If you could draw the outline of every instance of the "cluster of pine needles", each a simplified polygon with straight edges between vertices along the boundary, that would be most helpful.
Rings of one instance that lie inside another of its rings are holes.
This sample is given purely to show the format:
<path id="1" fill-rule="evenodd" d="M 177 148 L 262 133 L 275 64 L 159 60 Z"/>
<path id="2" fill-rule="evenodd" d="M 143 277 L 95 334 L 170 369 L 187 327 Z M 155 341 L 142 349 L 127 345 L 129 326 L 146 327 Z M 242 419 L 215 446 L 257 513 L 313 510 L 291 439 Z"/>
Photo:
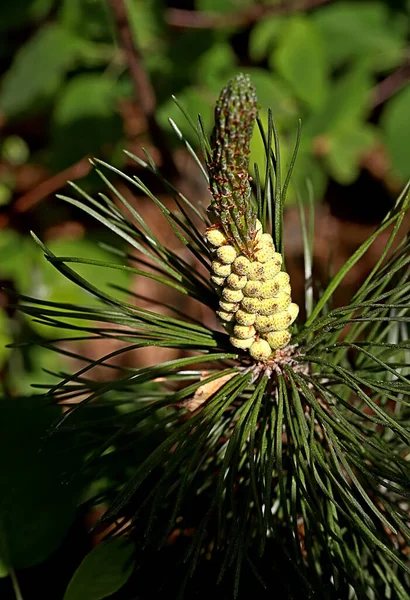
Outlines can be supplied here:
<path id="1" fill-rule="evenodd" d="M 44 395 L 67 408 L 56 426 L 55 436 L 73 431 L 88 451 L 84 472 L 101 483 L 87 503 L 108 505 L 101 523 L 114 535 L 131 535 L 138 541 L 140 571 L 160 560 L 161 552 L 175 552 L 175 575 L 188 597 L 195 597 L 197 576 L 210 564 L 216 581 L 229 580 L 240 597 L 245 576 L 252 578 L 256 598 L 274 590 L 282 598 L 360 599 L 408 599 L 410 586 L 410 366 L 409 322 L 410 318 L 410 239 L 402 234 L 401 226 L 410 200 L 406 189 L 378 228 L 318 293 L 313 281 L 314 210 L 311 200 L 300 204 L 305 266 L 305 316 L 293 325 L 290 345 L 280 350 L 269 363 L 255 362 L 249 354 L 232 346 L 228 334 L 216 321 L 214 329 L 167 305 L 167 315 L 140 307 L 138 298 L 124 301 L 124 290 L 107 291 L 77 274 L 76 265 L 91 264 L 101 268 L 101 279 L 109 280 L 112 268 L 155 281 L 216 311 L 220 297 L 210 278 L 212 252 L 203 236 L 215 222 L 204 205 L 186 197 L 165 180 L 147 152 L 144 160 L 126 152 L 139 167 L 159 178 L 175 204 L 171 211 L 141 180 L 95 158 L 94 167 L 108 191 L 93 198 L 73 183 L 74 197 L 60 197 L 117 235 L 119 244 L 105 245 L 114 255 L 110 263 L 53 254 L 37 237 L 46 259 L 63 275 L 89 293 L 90 306 L 50 302 L 28 297 L 21 298 L 21 310 L 42 324 L 60 328 L 61 338 L 36 343 L 83 361 L 84 367 L 74 373 L 65 373 Z M 249 190 L 231 189 L 245 204 L 236 216 L 252 227 L 257 218 L 273 239 L 277 250 L 284 258 L 283 209 L 300 135 L 286 177 L 282 177 L 279 140 L 271 113 L 266 132 L 253 109 L 248 114 L 243 104 L 239 118 L 254 121 L 240 133 L 246 136 L 256 123 L 265 146 L 266 163 L 255 167 Z M 163 245 L 136 208 L 112 181 L 120 180 L 139 193 L 145 194 L 156 206 L 181 244 L 191 253 L 192 259 Z M 347 307 L 332 308 L 333 296 L 339 285 L 383 231 L 387 240 L 381 256 Z M 212 162 L 219 124 L 210 140 L 205 136 L 200 118 L 197 125 L 185 115 L 200 137 L 205 167 L 173 120 L 170 125 L 183 142 L 213 192 L 216 164 Z M 144 368 L 121 366 L 111 360 L 127 352 L 155 346 L 181 350 L 182 357 Z M 68 351 L 68 343 L 85 339 L 122 341 L 120 348 L 95 360 Z M 231 154 L 238 170 L 249 173 L 249 154 Z M 229 206 L 221 206 L 225 227 L 236 227 Z M 113 374 L 98 382 L 92 375 L 96 366 Z M 242 75 L 226 88 L 233 85 L 252 86 Z M 158 571 L 152 586 L 168 584 Z M 178 531 L 181 541 L 168 545 Z M 202 395 L 202 400 L 192 409 L 192 400 Z"/>

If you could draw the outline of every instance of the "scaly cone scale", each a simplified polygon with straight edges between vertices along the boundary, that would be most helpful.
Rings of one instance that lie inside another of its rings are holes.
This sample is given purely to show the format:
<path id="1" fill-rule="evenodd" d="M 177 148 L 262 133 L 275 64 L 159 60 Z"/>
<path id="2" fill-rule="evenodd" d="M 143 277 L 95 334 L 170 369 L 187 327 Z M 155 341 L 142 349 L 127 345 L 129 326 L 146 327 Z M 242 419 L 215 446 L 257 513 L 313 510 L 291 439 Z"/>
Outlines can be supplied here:
<path id="1" fill-rule="evenodd" d="M 256 105 L 257 101 L 255 91 L 249 79 L 243 75 L 238 75 L 222 92 L 215 109 L 215 126 L 213 134 L 213 162 L 207 165 L 210 175 L 210 187 L 213 198 L 209 210 L 214 224 L 206 231 L 205 238 L 214 256 L 211 279 L 220 293 L 220 310 L 216 313 L 230 334 L 230 342 L 236 348 L 247 351 L 256 361 L 265 361 L 277 350 L 287 345 L 292 337 L 289 328 L 298 315 L 299 306 L 291 301 L 290 276 L 282 270 L 282 255 L 277 252 L 271 235 L 263 231 L 251 198 L 251 190 L 249 180 L 249 146 L 257 114 Z"/>

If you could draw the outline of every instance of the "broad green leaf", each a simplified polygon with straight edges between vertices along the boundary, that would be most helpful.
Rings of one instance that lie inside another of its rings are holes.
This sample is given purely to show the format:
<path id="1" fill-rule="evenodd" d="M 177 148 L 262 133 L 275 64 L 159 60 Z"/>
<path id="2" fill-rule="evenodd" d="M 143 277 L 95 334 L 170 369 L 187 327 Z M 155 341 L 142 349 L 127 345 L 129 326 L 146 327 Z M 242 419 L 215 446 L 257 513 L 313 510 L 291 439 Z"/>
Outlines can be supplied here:
<path id="1" fill-rule="evenodd" d="M 90 153 L 99 152 L 104 144 L 115 142 L 119 140 L 122 134 L 122 123 L 120 117 L 115 111 L 115 102 L 117 95 L 114 81 L 99 74 L 89 74 L 76 76 L 63 88 L 53 114 L 53 152 L 61 159 L 53 161 L 53 165 L 59 168 L 63 168 Z"/>
<path id="2" fill-rule="evenodd" d="M 74 479 L 82 460 L 81 454 L 71 445 L 67 448 L 66 439 L 62 434 L 48 437 L 49 429 L 61 413 L 61 409 L 34 397 L 8 400 L 4 399 L 0 402 L 0 452 L 4 459 L 0 474 L 0 508 L 1 538 L 0 547 L 6 555 L 6 563 L 16 568 L 23 568 L 40 563 L 58 548 L 73 520 L 81 487 L 79 479 Z"/>
<path id="3" fill-rule="evenodd" d="M 97 546 L 87 555 L 74 574 L 68 585 L 63 600 L 100 600 L 107 597 L 116 592 L 124 585 L 132 573 L 134 565 L 133 559 L 134 547 L 130 541 L 119 537 L 103 542 Z"/>
<path id="4" fill-rule="evenodd" d="M 409 84 L 388 102 L 382 116 L 382 127 L 387 147 L 392 163 L 393 170 L 404 180 L 408 179 L 410 175 L 409 145 L 410 135 L 410 86 Z"/>
<path id="5" fill-rule="evenodd" d="M 278 46 L 270 57 L 270 67 L 276 69 L 283 79 L 289 83 L 297 97 L 313 109 L 317 109 L 321 107 L 326 99 L 328 91 L 328 68 L 325 45 L 320 32 L 307 17 L 298 16 L 291 18 L 283 31 Z"/>
<path id="6" fill-rule="evenodd" d="M 277 15 L 273 15 L 272 17 L 260 20 L 251 30 L 249 40 L 249 54 L 252 60 L 256 62 L 260 61 L 270 54 L 284 27 L 286 27 L 287 19 Z"/>
<path id="7" fill-rule="evenodd" d="M 339 129 L 334 135 L 329 137 L 329 150 L 326 156 L 326 162 L 332 177 L 341 184 L 347 185 L 353 182 L 358 176 L 360 169 L 360 159 L 364 152 L 369 149 L 374 142 L 375 138 L 375 130 L 370 126 L 365 124 L 357 125 L 353 123 L 344 129 Z"/>
<path id="8" fill-rule="evenodd" d="M 14 116 L 30 110 L 41 102 L 49 100 L 56 92 L 61 84 L 67 71 L 73 64 L 76 58 L 79 45 L 77 39 L 57 24 L 51 24 L 41 28 L 29 41 L 24 44 L 16 55 L 12 64 L 1 82 L 0 93 L 0 109 L 8 116 Z"/>
<path id="9" fill-rule="evenodd" d="M 335 82 L 330 91 L 329 96 L 324 106 L 321 110 L 310 115 L 305 121 L 303 127 L 303 134 L 304 138 L 310 138 L 317 135 L 327 133 L 331 133 L 341 128 L 346 128 L 346 124 L 353 123 L 362 123 L 369 111 L 369 98 L 373 84 L 373 80 L 369 73 L 368 69 L 362 63 L 358 64 Z"/>
<path id="10" fill-rule="evenodd" d="M 0 32 L 4 32 L 8 30 L 17 29 L 28 23 L 36 22 L 45 17 L 50 10 L 55 0 L 16 0 L 12 2 L 4 2 L 1 11 L 0 28 Z"/>
<path id="11" fill-rule="evenodd" d="M 326 42 L 329 59 L 335 66 L 339 66 L 346 61 L 364 56 L 374 70 L 380 70 L 392 68 L 401 61 L 404 53 L 407 27 L 405 16 L 390 11 L 386 3 L 376 1 L 368 2 L 359 2 L 352 1 L 333 3 L 313 13 L 311 18 L 323 34 Z"/>

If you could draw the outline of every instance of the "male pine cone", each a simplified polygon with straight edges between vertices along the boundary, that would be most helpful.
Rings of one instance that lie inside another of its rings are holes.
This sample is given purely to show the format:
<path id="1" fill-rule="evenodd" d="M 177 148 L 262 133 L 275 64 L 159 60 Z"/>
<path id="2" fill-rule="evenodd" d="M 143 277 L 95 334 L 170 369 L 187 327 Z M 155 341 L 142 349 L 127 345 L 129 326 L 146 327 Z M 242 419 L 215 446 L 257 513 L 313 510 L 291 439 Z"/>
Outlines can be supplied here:
<path id="1" fill-rule="evenodd" d="M 291 338 L 289 327 L 296 319 L 299 309 L 298 305 L 291 302 L 291 290 L 289 274 L 281 270 L 283 256 L 275 251 L 273 240 L 269 233 L 262 233 L 261 223 L 257 220 L 257 241 L 251 258 L 237 251 L 220 229 L 211 226 L 206 233 L 206 239 L 216 256 L 212 263 L 212 272 L 211 279 L 216 286 L 220 294 L 218 317 L 231 332 L 230 342 L 236 348 L 248 351 L 253 358 L 260 361 L 267 360 L 274 351 L 287 345 Z"/>
<path id="2" fill-rule="evenodd" d="M 257 113 L 257 102 L 255 90 L 248 77 L 240 74 L 222 91 L 217 103 L 215 113 L 215 125 L 212 138 L 213 150 L 212 161 L 207 164 L 210 177 L 210 186 L 212 201 L 209 209 L 213 225 L 207 229 L 205 237 L 213 255 L 211 279 L 220 294 L 218 316 L 230 334 L 230 342 L 236 348 L 247 351 L 255 360 L 262 361 L 269 359 L 273 352 L 287 345 L 291 338 L 289 328 L 296 318 L 299 310 L 299 306 L 291 301 L 290 276 L 282 270 L 282 255 L 276 251 L 272 237 L 269 233 L 263 232 L 251 194 L 249 167 L 250 142 Z"/>

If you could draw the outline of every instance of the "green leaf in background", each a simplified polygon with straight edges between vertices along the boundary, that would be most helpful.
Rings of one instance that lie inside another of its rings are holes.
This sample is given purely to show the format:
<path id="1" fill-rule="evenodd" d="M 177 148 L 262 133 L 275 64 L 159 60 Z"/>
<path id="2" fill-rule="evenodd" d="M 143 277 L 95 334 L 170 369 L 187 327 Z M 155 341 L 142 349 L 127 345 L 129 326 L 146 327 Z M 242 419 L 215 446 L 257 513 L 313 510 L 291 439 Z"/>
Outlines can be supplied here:
<path id="1" fill-rule="evenodd" d="M 3 366 L 6 360 L 10 353 L 11 349 L 6 347 L 7 345 L 12 343 L 13 339 L 11 334 L 10 329 L 11 324 L 5 312 L 0 309 L 0 368 Z"/>
<path id="2" fill-rule="evenodd" d="M 9 204 L 13 197 L 13 193 L 12 190 L 9 185 L 6 184 L 0 181 L 0 206 L 4 206 L 8 204 Z"/>
<path id="3" fill-rule="evenodd" d="M 12 165 L 18 166 L 26 163 L 29 157 L 30 151 L 28 146 L 24 139 L 19 136 L 15 135 L 11 135 L 5 138 L 1 146 L 1 157 L 7 162 Z"/>
<path id="4" fill-rule="evenodd" d="M 29 289 L 31 277 L 31 268 L 34 263 L 34 259 L 33 244 L 28 238 L 11 229 L 2 229 L 0 239 L 0 278 L 13 280 L 17 290 L 22 293 L 27 293 Z"/>
<path id="5" fill-rule="evenodd" d="M 52 130 L 54 155 L 60 158 L 53 160 L 54 168 L 63 168 L 82 158 L 87 154 L 99 152 L 105 144 L 117 142 L 122 134 L 122 122 L 120 117 L 115 111 L 115 102 L 117 95 L 115 81 L 107 77 L 103 77 L 99 74 L 82 74 L 70 80 L 61 92 L 53 114 L 53 123 Z"/>
<path id="6" fill-rule="evenodd" d="M 256 62 L 260 61 L 269 55 L 273 49 L 273 47 L 287 23 L 287 18 L 276 15 L 259 21 L 251 30 L 249 40 L 249 53 L 252 60 Z"/>
<path id="7" fill-rule="evenodd" d="M 290 19 L 283 31 L 278 46 L 270 57 L 270 66 L 275 69 L 292 88 L 297 97 L 313 109 L 317 109 L 321 107 L 326 99 L 328 91 L 328 67 L 326 55 L 326 49 L 321 34 L 308 17 L 298 16 Z"/>
<path id="8" fill-rule="evenodd" d="M 326 44 L 329 59 L 334 66 L 339 66 L 349 60 L 364 57 L 375 71 L 391 68 L 397 65 L 404 57 L 406 33 L 408 26 L 408 18 L 403 14 L 395 14 L 389 10 L 387 3 L 378 1 L 364 2 L 349 1 L 333 3 L 320 9 L 314 13 L 311 18 L 323 34 Z"/>
<path id="9" fill-rule="evenodd" d="M 410 136 L 410 84 L 400 91 L 387 105 L 382 116 L 382 127 L 386 144 L 392 163 L 393 169 L 398 176 L 406 181 L 410 176 L 409 142 Z"/>
<path id="10" fill-rule="evenodd" d="M 296 188 L 300 192 L 302 199 L 307 198 L 306 185 L 308 181 L 312 184 L 315 194 L 315 198 L 320 198 L 325 191 L 326 181 L 326 175 L 324 170 L 320 163 L 312 156 L 311 139 L 307 139 L 302 135 L 302 142 L 293 173 L 292 180 L 292 184 L 289 189 L 286 200 L 287 206 L 297 201 Z M 263 165 L 265 161 L 265 155 L 264 146 L 258 129 L 256 127 L 251 141 L 250 172 L 254 178 L 254 164 Z M 291 136 L 285 136 L 279 126 L 279 130 L 282 137 L 281 152 L 283 173 L 285 172 L 290 162 L 292 155 L 295 141 L 294 130 L 294 125 L 297 121 L 296 116 L 293 121 L 293 128 Z M 262 110 L 259 114 L 260 119 L 266 132 L 268 125 L 267 110 Z M 262 170 L 260 173 L 261 184 L 264 185 L 265 174 Z M 280 117 L 277 123 L 281 123 Z"/>
<path id="11" fill-rule="evenodd" d="M 1 9 L 0 32 L 4 32 L 13 29 L 21 28 L 26 23 L 35 22 L 45 17 L 50 10 L 55 0 L 12 0 L 14 1 L 3 2 Z"/>
<path id="12" fill-rule="evenodd" d="M 65 437 L 61 434 L 51 437 L 47 437 L 49 429 L 62 412 L 59 406 L 47 404 L 38 398 L 13 399 L 0 400 L 0 453 L 3 458 L 3 463 L 0 472 L 0 548 L 3 554 L 0 558 L 10 567 L 22 568 L 41 563 L 60 545 L 73 520 L 82 485 L 79 480 L 74 478 L 82 462 L 82 455 L 73 446 L 67 447 Z"/>
<path id="13" fill-rule="evenodd" d="M 152 54 L 154 46 L 156 53 L 161 46 L 164 46 L 164 41 L 165 22 L 164 17 L 165 11 L 164 2 L 161 0 L 150 0 L 150 3 L 145 0 L 127 0 L 127 8 L 131 27 L 136 40 L 140 49 Z"/>
<path id="14" fill-rule="evenodd" d="M 79 305 L 95 305 L 98 301 L 83 289 L 60 274 L 54 266 L 44 259 L 40 250 L 37 255 L 36 270 L 33 280 L 30 285 L 30 295 L 54 302 L 68 302 Z M 98 260 L 117 264 L 117 258 L 99 247 L 90 239 L 82 239 L 62 239 L 48 242 L 47 246 L 57 256 L 80 256 L 85 259 Z M 105 291 L 115 295 L 111 286 L 116 285 L 128 289 L 130 280 L 129 273 L 116 269 L 108 269 L 86 264 L 70 264 L 70 266 L 84 278 L 94 284 L 98 282 L 98 286 Z M 52 338 L 59 334 L 61 337 L 61 331 L 56 328 L 43 325 L 32 321 L 31 325 L 36 332 L 45 337 Z M 64 330 L 64 335 L 71 336 L 77 335 L 75 331 Z"/>
<path id="15" fill-rule="evenodd" d="M 236 65 L 236 56 L 231 46 L 225 42 L 215 44 L 199 58 L 198 65 L 198 71 L 199 75 L 198 80 L 198 84 L 207 86 L 217 94 L 223 86 L 223 82 L 230 78 Z"/>
<path id="16" fill-rule="evenodd" d="M 111 42 L 114 35 L 114 28 L 109 10 L 108 4 L 102 1 L 88 0 L 62 0 L 60 11 L 60 22 L 66 28 L 82 38 L 87 40 Z"/>
<path id="17" fill-rule="evenodd" d="M 369 99 L 373 83 L 373 79 L 370 75 L 368 70 L 364 65 L 360 63 L 337 80 L 333 85 L 330 91 L 327 101 L 321 110 L 312 114 L 304 121 L 303 130 L 303 136 L 310 138 L 320 134 L 332 132 L 345 127 L 346 123 L 354 123 L 361 124 L 366 117 L 369 110 Z"/>
<path id="18" fill-rule="evenodd" d="M 78 40 L 57 24 L 51 24 L 40 28 L 30 40 L 24 44 L 16 55 L 12 64 L 1 82 L 0 93 L 0 110 L 8 116 L 15 116 L 25 111 L 29 111 L 40 103 L 48 100 L 56 93 L 67 71 L 73 64 L 76 58 L 78 49 Z"/>
<path id="19" fill-rule="evenodd" d="M 344 129 L 339 129 L 334 135 L 329 137 L 329 150 L 326 155 L 326 162 L 330 173 L 333 178 L 340 183 L 346 185 L 351 184 L 358 176 L 360 169 L 360 159 L 366 150 L 368 150 L 375 140 L 375 132 L 372 126 L 366 124 L 356 125 L 353 122 Z"/>
<path id="20" fill-rule="evenodd" d="M 210 133 L 213 123 L 213 113 L 209 99 L 201 89 L 193 86 L 185 89 L 177 95 L 178 101 L 192 118 L 196 122 L 198 113 L 200 114 L 206 131 Z M 196 147 L 198 146 L 198 138 L 196 133 L 187 122 L 185 118 L 172 99 L 170 99 L 159 108 L 157 114 L 160 125 L 165 129 L 169 131 L 169 123 L 168 118 L 172 118 L 186 137 L 189 142 Z"/>
<path id="21" fill-rule="evenodd" d="M 277 127 L 288 126 L 292 129 L 297 125 L 298 113 L 298 108 L 297 103 L 287 84 L 278 77 L 263 69 L 259 68 L 248 68 L 246 71 L 249 75 L 256 89 L 259 102 L 263 109 L 272 108 Z"/>
<path id="22" fill-rule="evenodd" d="M 132 558 L 135 546 L 129 541 L 119 537 L 103 542 L 97 546 L 87 555 L 74 574 L 70 581 L 64 596 L 64 600 L 99 600 L 106 598 L 120 589 L 126 582 L 132 573 L 134 564 Z"/>
<path id="23" fill-rule="evenodd" d="M 198 11 L 210 12 L 227 13 L 234 12 L 242 9 L 242 10 L 254 3 L 253 0 L 195 0 L 195 6 Z"/>

